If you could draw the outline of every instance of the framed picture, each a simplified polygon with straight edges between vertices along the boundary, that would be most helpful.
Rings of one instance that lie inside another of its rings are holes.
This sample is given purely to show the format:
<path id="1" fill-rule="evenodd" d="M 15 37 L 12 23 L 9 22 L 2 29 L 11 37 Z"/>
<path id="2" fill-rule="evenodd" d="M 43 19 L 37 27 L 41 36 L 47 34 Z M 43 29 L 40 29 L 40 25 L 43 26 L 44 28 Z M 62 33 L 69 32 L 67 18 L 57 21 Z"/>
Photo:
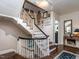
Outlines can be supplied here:
<path id="1" fill-rule="evenodd" d="M 43 18 L 47 18 L 51 16 L 50 15 L 47 11 L 43 13 Z"/>
<path id="2" fill-rule="evenodd" d="M 72 20 L 71 19 L 69 20 L 65 20 L 64 23 L 64 34 L 71 34 L 72 32 Z"/>

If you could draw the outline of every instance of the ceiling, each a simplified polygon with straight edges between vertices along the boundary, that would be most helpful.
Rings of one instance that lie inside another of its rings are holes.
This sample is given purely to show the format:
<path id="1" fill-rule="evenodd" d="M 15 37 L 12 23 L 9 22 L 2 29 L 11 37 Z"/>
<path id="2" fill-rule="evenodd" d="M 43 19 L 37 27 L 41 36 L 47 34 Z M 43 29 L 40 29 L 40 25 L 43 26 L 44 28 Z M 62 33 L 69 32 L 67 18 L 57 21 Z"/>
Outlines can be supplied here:
<path id="1" fill-rule="evenodd" d="M 49 11 L 52 10 L 53 10 L 57 13 L 61 15 L 62 14 L 63 14 L 71 12 L 78 11 L 79 9 L 79 0 L 45 0 L 48 2 L 48 6 L 46 8 L 42 8 Z M 38 4 L 36 4 L 39 0 L 29 0 L 30 1 L 33 3 L 37 5 Z M 40 0 L 41 1 L 42 1 L 44 0 Z"/>
<path id="2" fill-rule="evenodd" d="M 18 17 L 22 7 L 23 1 L 24 0 L 0 0 L 0 14 L 8 15 L 9 16 Z"/>
<path id="3" fill-rule="evenodd" d="M 44 9 L 48 11 L 52 10 L 56 12 L 56 13 L 61 15 L 67 13 L 75 11 L 78 11 L 79 9 L 79 0 L 45 0 L 48 2 L 48 6 L 42 9 Z M 3 14 L 11 16 L 18 17 L 20 12 L 23 5 L 23 1 L 25 0 L 8 0 L 10 1 L 4 0 L 0 0 L 0 14 Z M 36 2 L 40 1 L 44 1 L 42 0 L 28 0 L 37 5 Z M 43 5 L 44 5 L 44 4 L 43 3 Z"/>

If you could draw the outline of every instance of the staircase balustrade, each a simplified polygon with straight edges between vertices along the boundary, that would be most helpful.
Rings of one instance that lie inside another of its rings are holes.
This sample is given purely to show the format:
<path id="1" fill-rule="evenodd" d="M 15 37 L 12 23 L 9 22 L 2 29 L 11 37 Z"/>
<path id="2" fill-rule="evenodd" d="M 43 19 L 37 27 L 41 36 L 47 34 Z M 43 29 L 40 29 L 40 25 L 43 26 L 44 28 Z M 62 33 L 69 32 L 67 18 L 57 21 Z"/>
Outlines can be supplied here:
<path id="1" fill-rule="evenodd" d="M 26 38 L 20 37 L 18 38 L 17 51 L 18 53 L 26 58 L 35 59 L 41 59 L 39 58 L 43 57 L 48 54 L 48 48 L 49 50 L 48 43 L 49 45 L 48 38 L 49 36 L 37 25 L 36 20 L 38 19 L 35 18 L 36 14 L 32 14 L 28 11 L 25 9 L 21 10 L 23 11 L 22 14 L 21 18 L 25 20 L 22 21 L 26 20 L 24 21 L 29 22 L 27 23 L 29 27 L 31 27 L 34 32 L 36 32 L 35 30 L 33 30 L 35 26 L 37 29 L 37 32 L 39 32 L 42 34 L 37 34 L 39 33 L 35 34 L 37 35 L 35 38 L 33 32 L 32 34 L 32 38 Z M 23 15 L 23 13 L 24 13 L 24 14 Z M 35 15 L 35 16 L 34 17 L 34 15 Z M 38 37 L 38 35 L 39 35 L 39 36 Z"/>

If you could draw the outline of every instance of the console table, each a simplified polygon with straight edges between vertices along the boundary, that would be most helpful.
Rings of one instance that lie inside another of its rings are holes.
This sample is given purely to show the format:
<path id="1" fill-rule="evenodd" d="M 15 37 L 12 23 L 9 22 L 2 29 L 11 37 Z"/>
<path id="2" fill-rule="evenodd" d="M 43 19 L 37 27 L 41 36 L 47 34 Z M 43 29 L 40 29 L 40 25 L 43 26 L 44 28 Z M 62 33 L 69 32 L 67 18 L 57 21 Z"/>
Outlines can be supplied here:
<path id="1" fill-rule="evenodd" d="M 66 45 L 74 47 L 79 47 L 79 37 L 77 36 L 64 36 L 64 45 Z"/>

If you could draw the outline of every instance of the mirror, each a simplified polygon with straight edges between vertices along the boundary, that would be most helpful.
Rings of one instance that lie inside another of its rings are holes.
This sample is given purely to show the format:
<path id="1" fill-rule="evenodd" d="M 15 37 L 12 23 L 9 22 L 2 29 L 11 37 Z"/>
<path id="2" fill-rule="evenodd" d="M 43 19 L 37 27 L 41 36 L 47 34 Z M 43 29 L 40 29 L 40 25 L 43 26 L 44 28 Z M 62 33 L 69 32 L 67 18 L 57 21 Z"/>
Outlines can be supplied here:
<path id="1" fill-rule="evenodd" d="M 66 34 L 72 34 L 72 20 L 68 20 L 64 21 L 64 34 L 68 35 Z"/>

